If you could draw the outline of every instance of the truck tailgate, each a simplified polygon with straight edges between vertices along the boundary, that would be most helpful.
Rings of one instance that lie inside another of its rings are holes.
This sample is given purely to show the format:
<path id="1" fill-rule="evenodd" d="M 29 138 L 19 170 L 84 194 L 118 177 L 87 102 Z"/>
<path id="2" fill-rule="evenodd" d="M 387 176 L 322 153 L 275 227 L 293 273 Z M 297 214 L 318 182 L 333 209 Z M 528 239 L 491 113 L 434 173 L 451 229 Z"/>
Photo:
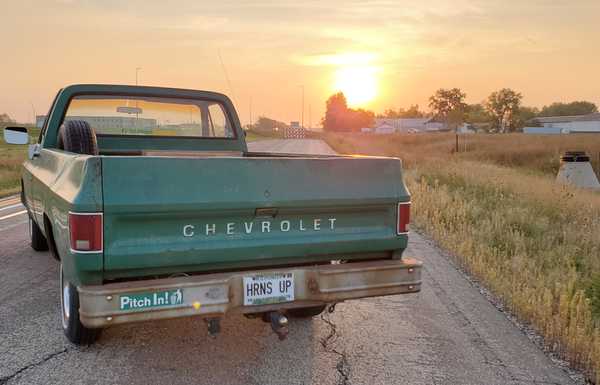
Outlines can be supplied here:
<path id="1" fill-rule="evenodd" d="M 339 157 L 318 158 L 276 157 L 224 157 L 196 158 L 103 156 L 102 161 L 104 220 L 104 269 L 106 278 L 177 273 L 301 263 L 330 259 L 352 258 L 371 253 L 389 252 L 406 247 L 406 235 L 396 235 L 396 206 L 399 201 L 407 201 L 409 197 L 402 181 L 400 161 L 396 159 Z"/>

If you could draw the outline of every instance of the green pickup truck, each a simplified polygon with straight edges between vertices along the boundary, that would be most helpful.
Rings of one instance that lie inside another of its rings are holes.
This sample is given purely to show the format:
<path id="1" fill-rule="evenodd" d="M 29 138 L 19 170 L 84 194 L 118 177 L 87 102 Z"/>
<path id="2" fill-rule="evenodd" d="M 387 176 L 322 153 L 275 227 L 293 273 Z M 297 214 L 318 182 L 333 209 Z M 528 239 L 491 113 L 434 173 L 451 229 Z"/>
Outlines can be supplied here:
<path id="1" fill-rule="evenodd" d="M 232 102 L 223 94 L 183 89 L 111 85 L 71 85 L 59 91 L 49 111 L 37 144 L 31 144 L 22 175 L 22 199 L 30 218 L 31 246 L 36 250 L 48 250 L 60 263 L 61 324 L 68 339 L 75 344 L 92 344 L 102 328 L 123 323 L 198 315 L 205 320 L 210 334 L 219 332 L 219 320 L 227 313 L 235 312 L 269 321 L 280 338 L 286 337 L 289 316 L 306 317 L 317 315 L 329 305 L 350 299 L 418 292 L 421 284 L 421 262 L 401 255 L 407 246 L 410 198 L 402 179 L 401 160 L 391 158 L 278 154 L 250 152 Z M 28 144 L 27 130 L 9 126 L 4 133 L 7 143 Z"/>

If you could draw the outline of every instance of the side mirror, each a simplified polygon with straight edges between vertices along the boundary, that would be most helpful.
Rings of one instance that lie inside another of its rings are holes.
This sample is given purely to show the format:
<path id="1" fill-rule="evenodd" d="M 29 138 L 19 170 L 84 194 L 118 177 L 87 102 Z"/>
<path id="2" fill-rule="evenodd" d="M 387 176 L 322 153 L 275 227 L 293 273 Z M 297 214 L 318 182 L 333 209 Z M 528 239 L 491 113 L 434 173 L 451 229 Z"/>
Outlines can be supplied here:
<path id="1" fill-rule="evenodd" d="M 4 139 L 6 143 L 10 144 L 14 144 L 21 145 L 28 144 L 29 140 L 29 136 L 26 128 L 22 127 L 6 127 L 4 130 Z"/>

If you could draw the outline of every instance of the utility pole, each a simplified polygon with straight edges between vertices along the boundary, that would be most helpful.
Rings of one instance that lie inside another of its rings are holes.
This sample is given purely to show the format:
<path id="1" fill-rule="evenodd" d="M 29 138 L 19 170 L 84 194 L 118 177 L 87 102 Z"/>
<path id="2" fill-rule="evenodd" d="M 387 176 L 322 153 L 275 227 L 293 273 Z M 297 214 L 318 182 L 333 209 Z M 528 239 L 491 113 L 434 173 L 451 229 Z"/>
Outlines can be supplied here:
<path id="1" fill-rule="evenodd" d="M 136 131 L 137 131 L 139 124 L 139 106 L 137 98 L 136 101 L 136 122 L 135 120 L 136 127 Z M 138 79 L 139 77 L 138 75 L 139 71 L 143 68 L 139 67 L 136 67 L 135 71 L 136 75 L 136 87 L 138 84 Z"/>
<path id="2" fill-rule="evenodd" d="M 252 128 L 253 121 L 252 116 L 252 97 L 250 97 L 249 106 L 249 128 Z"/>
<path id="3" fill-rule="evenodd" d="M 33 117 L 33 122 L 34 126 L 38 126 L 37 125 L 36 113 L 35 108 L 32 102 L 30 100 L 31 109 L 32 107 Z"/>
<path id="4" fill-rule="evenodd" d="M 302 97 L 301 114 L 301 127 L 304 128 L 304 85 L 300 85 L 299 87 L 301 87 L 302 91 Z"/>
<path id="5" fill-rule="evenodd" d="M 135 71 L 136 75 L 135 80 L 136 78 L 135 83 L 137 87 L 138 84 L 138 75 L 139 71 L 143 68 L 139 67 L 136 67 Z"/>
<path id="6" fill-rule="evenodd" d="M 311 109 L 311 105 L 309 102 L 309 127 L 307 128 L 311 129 L 312 127 Z"/>

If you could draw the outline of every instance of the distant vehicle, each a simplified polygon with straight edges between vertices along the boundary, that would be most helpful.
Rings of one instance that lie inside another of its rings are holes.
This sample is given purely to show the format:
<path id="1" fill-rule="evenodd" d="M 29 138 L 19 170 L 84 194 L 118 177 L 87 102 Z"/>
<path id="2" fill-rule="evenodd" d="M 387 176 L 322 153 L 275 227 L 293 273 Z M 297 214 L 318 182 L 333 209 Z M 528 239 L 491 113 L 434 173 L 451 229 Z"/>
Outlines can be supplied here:
<path id="1" fill-rule="evenodd" d="M 60 263 L 60 291 L 62 328 L 70 341 L 76 344 L 92 344 L 103 327 L 124 323 L 189 316 L 206 318 L 209 333 L 218 333 L 219 319 L 228 312 L 242 313 L 250 317 L 261 316 L 282 339 L 288 331 L 288 316 L 309 317 L 319 314 L 329 304 L 357 298 L 419 292 L 421 281 L 421 262 L 401 256 L 407 246 L 410 198 L 402 179 L 401 163 L 398 159 L 339 156 L 306 156 L 249 152 L 236 112 L 228 97 L 214 92 L 134 86 L 74 85 L 58 91 L 37 143 L 31 146 L 22 174 L 22 201 L 30 216 L 31 246 L 36 250 L 49 250 Z M 8 143 L 25 144 L 29 140 L 25 128 L 7 128 L 4 135 Z"/>

